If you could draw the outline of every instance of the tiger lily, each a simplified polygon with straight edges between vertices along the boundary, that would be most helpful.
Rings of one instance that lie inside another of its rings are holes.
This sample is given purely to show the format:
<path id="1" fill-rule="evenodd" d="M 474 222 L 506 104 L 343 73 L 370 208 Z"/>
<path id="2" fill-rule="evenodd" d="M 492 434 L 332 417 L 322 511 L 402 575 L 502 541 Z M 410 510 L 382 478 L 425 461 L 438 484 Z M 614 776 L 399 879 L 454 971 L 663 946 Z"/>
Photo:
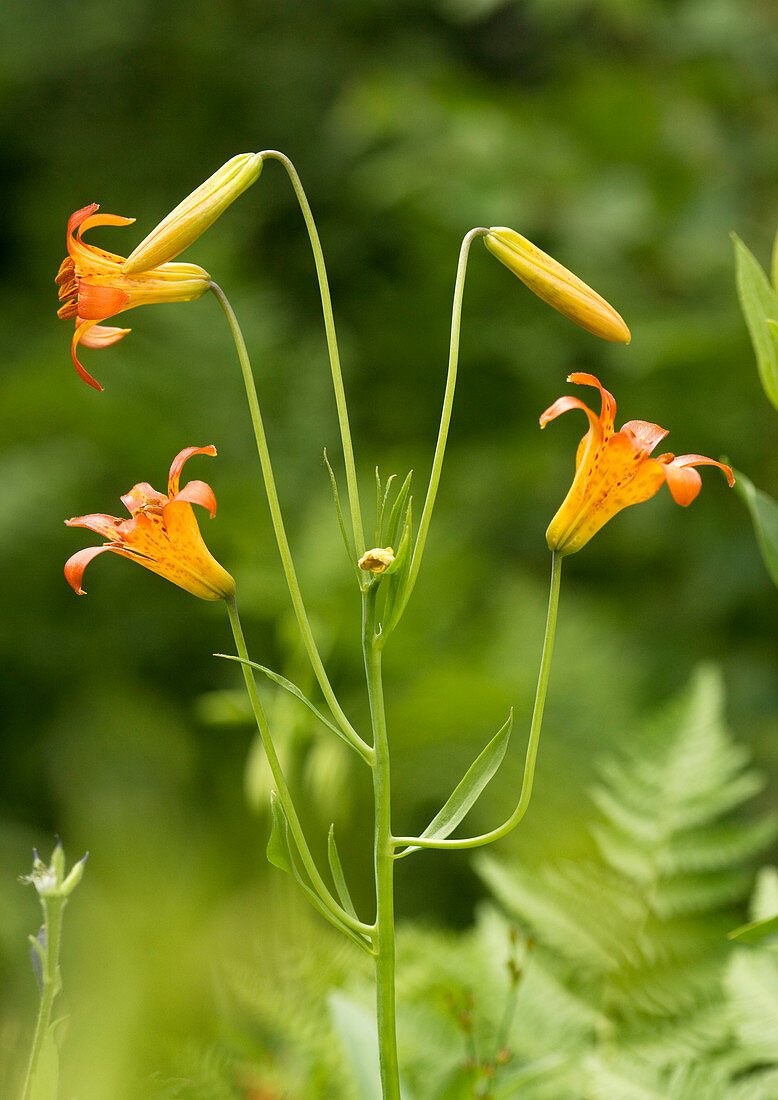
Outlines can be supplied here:
<path id="1" fill-rule="evenodd" d="M 94 203 L 73 213 L 68 222 L 66 239 L 68 255 L 62 263 L 55 281 L 59 288 L 59 299 L 64 303 L 58 311 L 58 317 L 76 321 L 71 350 L 75 368 L 83 380 L 98 390 L 103 389 L 79 362 L 77 351 L 79 344 L 92 348 L 106 347 L 123 338 L 131 329 L 101 325 L 97 323 L 139 305 L 196 300 L 211 286 L 209 274 L 197 265 L 186 263 L 166 263 L 129 274 L 124 273 L 125 258 L 83 242 L 82 233 L 95 226 L 132 224 L 134 219 L 109 214 L 97 215 L 98 204 Z"/>
<path id="2" fill-rule="evenodd" d="M 574 480 L 566 498 L 549 525 L 546 536 L 549 548 L 562 556 L 579 551 L 618 511 L 653 497 L 665 481 L 676 503 L 688 507 L 701 489 L 701 478 L 694 466 L 713 465 L 722 469 L 731 487 L 735 482 L 731 467 L 697 454 L 677 456 L 669 452 L 652 459 L 650 454 L 668 433 L 658 425 L 639 420 L 629 421 L 618 432 L 614 431 L 616 401 L 593 374 L 575 373 L 569 376 L 568 381 L 597 388 L 601 395 L 601 411 L 599 416 L 582 401 L 570 395 L 559 398 L 540 417 L 540 428 L 569 409 L 581 409 L 589 419 L 589 428 L 578 447 Z"/>
<path id="3" fill-rule="evenodd" d="M 216 456 L 215 446 L 186 448 L 178 454 L 170 467 L 167 496 L 160 493 L 147 483 L 138 483 L 120 499 L 130 512 L 131 519 L 122 519 L 103 514 L 91 514 L 66 520 L 68 526 L 85 527 L 109 540 L 101 546 L 86 548 L 73 555 L 67 562 L 64 569 L 66 579 L 77 594 L 85 594 L 82 585 L 84 570 L 91 560 L 105 551 L 112 551 L 137 563 L 204 600 L 230 599 L 236 590 L 233 579 L 212 556 L 203 542 L 192 507 L 196 502 L 209 510 L 212 519 L 216 510 L 216 500 L 212 488 L 202 481 L 191 481 L 179 492 L 179 480 L 183 466 L 190 457 L 197 454 Z"/>

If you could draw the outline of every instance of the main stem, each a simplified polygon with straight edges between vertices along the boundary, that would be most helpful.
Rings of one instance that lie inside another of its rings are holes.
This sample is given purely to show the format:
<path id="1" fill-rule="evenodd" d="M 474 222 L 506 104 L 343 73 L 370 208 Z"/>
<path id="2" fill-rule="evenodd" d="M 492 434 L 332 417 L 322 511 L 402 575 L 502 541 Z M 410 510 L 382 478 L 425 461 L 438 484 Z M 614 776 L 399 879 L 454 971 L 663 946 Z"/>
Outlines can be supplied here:
<path id="1" fill-rule="evenodd" d="M 66 899 L 62 897 L 49 896 L 44 903 L 44 927 L 47 934 L 42 961 L 42 989 L 38 1015 L 30 1058 L 22 1096 L 22 1100 L 29 1100 L 39 1059 L 47 1030 L 50 1024 L 54 1001 L 61 990 L 61 982 L 59 960 L 62 926 L 62 913 Z"/>
<path id="2" fill-rule="evenodd" d="M 331 686 L 317 647 L 307 615 L 294 565 L 282 515 L 253 373 L 245 342 L 236 316 L 226 296 L 218 284 L 211 282 L 211 289 L 226 316 L 233 338 L 238 356 L 245 388 L 272 521 L 282 565 L 305 648 L 323 695 L 333 715 L 346 737 L 358 752 L 369 762 L 371 754 L 369 748 L 356 732 L 343 711 Z"/>
<path id="3" fill-rule="evenodd" d="M 400 1100 L 399 1070 L 396 1031 L 395 982 L 395 953 L 393 859 L 394 845 L 391 828 L 391 802 L 390 759 L 385 714 L 382 677 L 382 654 L 376 638 L 376 601 L 377 585 L 373 585 L 363 596 L 363 648 L 369 703 L 374 736 L 375 763 L 373 773 L 375 816 L 374 841 L 374 860 L 376 895 L 376 923 L 375 942 L 376 956 L 377 1018 L 380 1071 L 384 1100 Z"/>

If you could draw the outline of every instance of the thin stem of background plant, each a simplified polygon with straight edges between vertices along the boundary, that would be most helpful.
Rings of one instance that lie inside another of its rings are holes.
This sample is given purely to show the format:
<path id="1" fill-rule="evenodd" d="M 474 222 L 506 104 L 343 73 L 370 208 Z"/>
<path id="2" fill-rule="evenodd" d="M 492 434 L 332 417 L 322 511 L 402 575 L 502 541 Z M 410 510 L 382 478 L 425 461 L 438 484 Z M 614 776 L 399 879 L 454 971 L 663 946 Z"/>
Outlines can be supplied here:
<path id="1" fill-rule="evenodd" d="M 526 754 L 522 786 L 517 806 L 511 816 L 499 828 L 475 837 L 456 839 L 435 839 L 404 837 L 395 838 L 395 845 L 442 849 L 467 849 L 485 845 L 502 838 L 514 829 L 522 819 L 528 808 L 531 796 L 550 671 L 556 626 L 561 580 L 562 555 L 552 552 L 552 566 L 548 608 L 540 668 Z M 394 858 L 399 858 L 410 853 L 401 852 Z"/>
<path id="2" fill-rule="evenodd" d="M 38 1071 L 45 1040 L 51 1023 L 53 1004 L 62 988 L 59 960 L 62 930 L 62 917 L 66 898 L 61 896 L 50 896 L 42 900 L 44 907 L 43 937 L 34 941 L 33 950 L 37 952 L 41 967 L 40 975 L 41 993 L 39 1008 L 28 1067 L 21 1100 L 29 1100 L 33 1095 L 33 1087 Z"/>
<path id="3" fill-rule="evenodd" d="M 374 836 L 374 860 L 376 899 L 376 995 L 380 1069 L 384 1100 L 400 1100 L 399 1069 L 396 1032 L 395 980 L 395 942 L 393 880 L 394 846 L 391 828 L 391 793 L 390 758 L 385 713 L 382 673 L 382 656 L 376 619 L 376 597 L 379 583 L 377 579 L 363 595 L 363 651 L 370 711 L 374 737 L 375 764 L 373 770 L 375 819 Z"/>
<path id="4" fill-rule="evenodd" d="M 312 211 L 299 176 L 291 160 L 284 154 L 276 150 L 264 150 L 259 155 L 264 159 L 274 159 L 280 162 L 287 172 L 303 216 L 312 248 L 321 299 L 328 351 L 342 444 L 352 522 L 356 550 L 355 559 L 361 558 L 365 550 L 365 546 L 354 455 L 331 300 L 324 256 Z"/>
<path id="5" fill-rule="evenodd" d="M 343 711 L 332 688 L 317 647 L 308 618 L 294 565 L 281 511 L 253 373 L 245 342 L 236 316 L 224 292 L 217 284 L 212 282 L 211 289 L 226 316 L 236 348 L 243 378 L 274 531 L 290 595 L 307 653 L 323 695 L 344 737 L 369 764 L 372 760 L 372 750 L 356 732 Z"/>

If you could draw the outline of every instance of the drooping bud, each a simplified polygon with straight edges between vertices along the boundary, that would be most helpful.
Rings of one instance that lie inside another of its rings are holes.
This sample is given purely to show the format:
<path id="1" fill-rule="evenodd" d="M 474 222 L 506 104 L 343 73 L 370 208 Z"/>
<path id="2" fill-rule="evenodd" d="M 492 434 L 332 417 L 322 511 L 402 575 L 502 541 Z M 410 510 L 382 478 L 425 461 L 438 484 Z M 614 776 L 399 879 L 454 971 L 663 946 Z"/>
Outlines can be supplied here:
<path id="1" fill-rule="evenodd" d="M 368 551 L 360 558 L 357 564 L 360 569 L 376 574 L 382 574 L 391 566 L 395 559 L 395 554 L 391 547 L 385 548 L 375 548 Z"/>
<path id="2" fill-rule="evenodd" d="M 579 278 L 514 230 L 504 227 L 490 228 L 484 239 L 486 247 L 541 299 L 587 331 L 608 341 L 629 343 L 631 337 L 628 327 L 613 307 Z"/>
<path id="3" fill-rule="evenodd" d="M 132 253 L 123 264 L 124 274 L 132 274 L 153 268 L 176 257 L 212 225 L 235 199 L 256 181 L 262 171 L 262 158 L 260 154 L 246 153 L 232 158 L 169 213 Z"/>

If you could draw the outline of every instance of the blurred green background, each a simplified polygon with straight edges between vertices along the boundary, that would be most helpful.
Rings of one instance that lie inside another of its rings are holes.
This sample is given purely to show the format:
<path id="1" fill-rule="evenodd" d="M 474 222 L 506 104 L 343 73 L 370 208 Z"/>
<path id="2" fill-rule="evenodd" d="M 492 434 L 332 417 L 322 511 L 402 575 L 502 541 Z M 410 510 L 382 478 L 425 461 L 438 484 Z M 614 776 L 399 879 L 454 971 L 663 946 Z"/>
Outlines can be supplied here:
<path id="1" fill-rule="evenodd" d="M 398 830 L 421 829 L 512 704 L 518 717 L 510 759 L 471 819 L 475 830 L 494 825 L 515 797 L 541 639 L 549 564 L 543 531 L 567 489 L 583 417 L 567 416 L 540 435 L 537 415 L 564 391 L 570 370 L 594 370 L 617 396 L 620 421 L 640 417 L 669 427 L 671 449 L 727 458 L 763 489 L 778 493 L 775 415 L 762 394 L 734 289 L 730 233 L 734 229 L 766 264 L 778 217 L 778 18 L 773 0 L 262 0 L 80 0 L 7 0 L 0 11 L 0 313 L 7 342 L 1 381 L 0 556 L 4 580 L 0 802 L 0 1060 L 10 1081 L 27 1045 L 36 1002 L 25 937 L 38 927 L 37 899 L 14 880 L 61 835 L 70 858 L 91 851 L 85 879 L 67 912 L 64 955 L 69 1067 L 82 1098 L 143 1096 L 137 1081 L 169 1073 L 175 1049 L 224 1028 L 213 974 L 256 942 L 266 946 L 257 983 L 282 982 L 269 949 L 297 924 L 305 951 L 321 948 L 320 927 L 265 861 L 267 779 L 245 714 L 237 668 L 211 655 L 233 647 L 222 607 L 203 603 L 124 561 L 101 558 L 87 572 L 88 598 L 77 599 L 62 579 L 62 562 L 90 539 L 61 525 L 67 516 L 122 509 L 118 497 L 139 480 L 163 489 L 170 459 L 186 445 L 216 443 L 218 460 L 194 459 L 186 472 L 214 486 L 220 513 L 205 529 L 211 550 L 235 576 L 253 657 L 309 686 L 266 513 L 234 350 L 215 301 L 131 312 L 132 334 L 114 348 L 82 355 L 106 392 L 88 390 L 69 364 L 70 323 L 57 321 L 55 286 L 68 214 L 91 201 L 138 222 L 91 238 L 124 255 L 191 189 L 234 153 L 278 147 L 294 160 L 310 197 L 327 257 L 366 506 L 378 463 L 384 476 L 414 468 L 419 501 L 431 461 L 444 377 L 453 280 L 460 240 L 472 225 L 510 225 L 547 249 L 613 302 L 632 328 L 632 346 L 605 346 L 545 307 L 478 245 L 472 253 L 465 299 L 460 383 L 444 481 L 419 586 L 386 658 Z M 744 505 L 710 469 L 699 501 L 681 512 L 666 493 L 618 517 L 566 569 L 558 642 L 534 802 L 523 827 L 500 848 L 534 862 L 582 853 L 593 764 L 708 659 L 723 667 L 731 727 L 773 779 L 778 772 L 777 595 L 759 558 Z M 253 357 L 283 503 L 311 616 L 344 707 L 358 724 L 366 719 L 358 645 L 358 601 L 341 545 L 320 452 L 325 445 L 342 475 L 317 292 L 304 225 L 282 169 L 269 163 L 258 183 L 183 257 L 203 265 L 232 297 Z M 364 776 L 290 703 L 264 688 L 318 853 L 334 819 L 355 895 L 367 913 L 370 894 L 369 795 Z M 466 855 L 423 854 L 398 866 L 398 915 L 464 928 L 482 891 Z"/>

